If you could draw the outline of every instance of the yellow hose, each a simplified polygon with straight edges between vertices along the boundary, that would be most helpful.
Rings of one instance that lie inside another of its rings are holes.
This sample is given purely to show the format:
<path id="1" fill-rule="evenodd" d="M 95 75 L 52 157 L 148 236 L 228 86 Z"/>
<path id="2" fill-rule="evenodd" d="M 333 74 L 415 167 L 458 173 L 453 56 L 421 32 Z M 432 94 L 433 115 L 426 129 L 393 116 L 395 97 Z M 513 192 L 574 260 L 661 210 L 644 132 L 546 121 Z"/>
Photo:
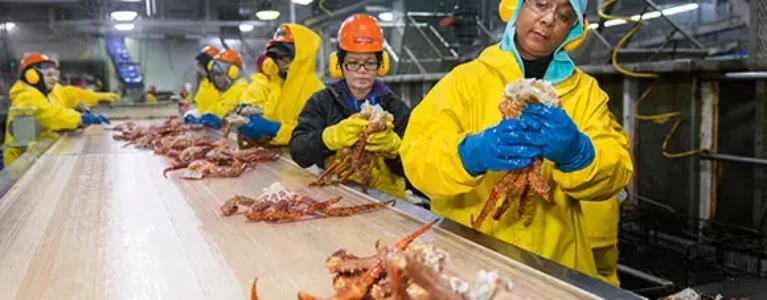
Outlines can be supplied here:
<path id="1" fill-rule="evenodd" d="M 665 123 L 670 119 L 674 118 L 675 122 L 663 141 L 662 146 L 662 153 L 664 157 L 671 158 L 681 158 L 694 155 L 699 154 L 705 151 L 704 149 L 689 150 L 684 152 L 672 153 L 667 151 L 667 145 L 683 121 L 682 112 L 676 111 L 653 115 L 643 115 L 639 114 L 639 104 L 649 96 L 655 87 L 659 79 L 659 75 L 652 73 L 642 73 L 634 72 L 624 69 L 617 61 L 619 51 L 638 30 L 642 28 L 641 17 L 637 20 L 627 17 L 614 16 L 605 14 L 604 10 L 611 5 L 615 4 L 616 0 L 606 0 L 598 10 L 598 15 L 602 18 L 608 20 L 621 20 L 636 24 L 619 42 L 612 51 L 611 58 L 612 64 L 618 71 L 626 76 L 637 78 L 650 79 L 654 79 L 650 85 L 634 103 L 633 112 L 634 119 L 645 121 L 652 121 L 659 124 Z"/>

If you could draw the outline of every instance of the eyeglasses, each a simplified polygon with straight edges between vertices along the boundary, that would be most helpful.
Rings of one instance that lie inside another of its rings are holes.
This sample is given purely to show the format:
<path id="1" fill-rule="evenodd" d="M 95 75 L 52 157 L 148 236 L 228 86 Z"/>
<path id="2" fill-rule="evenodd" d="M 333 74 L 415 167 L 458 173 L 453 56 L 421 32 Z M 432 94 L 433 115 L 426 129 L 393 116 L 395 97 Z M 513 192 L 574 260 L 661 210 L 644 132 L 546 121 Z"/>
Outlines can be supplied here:
<path id="1" fill-rule="evenodd" d="M 525 4 L 530 4 L 533 11 L 539 14 L 544 15 L 550 12 L 554 13 L 557 21 L 561 22 L 562 25 L 570 26 L 574 26 L 577 21 L 577 17 L 574 12 L 570 8 L 560 7 L 559 9 L 555 9 L 554 3 L 550 0 L 525 0 Z"/>
<path id="2" fill-rule="evenodd" d="M 280 62 L 284 64 L 288 64 L 292 63 L 293 59 L 293 58 L 287 55 L 283 56 L 281 56 L 276 58 L 276 62 L 280 63 Z"/>
<path id="3" fill-rule="evenodd" d="M 358 71 L 362 68 L 363 68 L 368 71 L 373 71 L 377 70 L 380 66 L 379 62 L 366 62 L 362 63 L 352 61 L 354 62 L 347 62 L 343 64 L 344 69 L 347 71 Z"/>

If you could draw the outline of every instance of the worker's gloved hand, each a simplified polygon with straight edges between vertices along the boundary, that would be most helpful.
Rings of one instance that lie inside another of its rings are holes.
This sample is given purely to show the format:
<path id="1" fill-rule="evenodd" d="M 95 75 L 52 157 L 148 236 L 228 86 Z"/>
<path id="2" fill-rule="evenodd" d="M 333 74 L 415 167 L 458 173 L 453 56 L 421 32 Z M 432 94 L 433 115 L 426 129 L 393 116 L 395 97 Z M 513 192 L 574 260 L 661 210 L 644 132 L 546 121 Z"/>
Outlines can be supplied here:
<path id="1" fill-rule="evenodd" d="M 90 125 L 103 124 L 101 123 L 111 124 L 110 120 L 102 115 L 94 114 L 87 112 L 89 113 L 82 113 L 81 116 L 81 125 L 86 126 Z"/>
<path id="2" fill-rule="evenodd" d="M 280 122 L 271 121 L 259 115 L 253 115 L 247 117 L 251 120 L 237 130 L 245 136 L 250 139 L 256 140 L 260 138 L 265 137 L 274 138 L 279 130 L 281 126 Z"/>
<path id="3" fill-rule="evenodd" d="M 199 118 L 198 123 L 211 128 L 217 129 L 221 128 L 222 124 L 222 120 L 217 116 L 213 114 L 209 113 L 205 113 Z"/>
<path id="4" fill-rule="evenodd" d="M 401 139 L 395 131 L 394 133 L 394 126 L 392 122 L 387 122 L 385 130 L 371 134 L 368 138 L 366 142 L 365 150 L 372 152 L 381 152 L 390 157 L 394 157 L 398 156 Z"/>
<path id="5" fill-rule="evenodd" d="M 488 171 L 511 171 L 523 168 L 529 165 L 534 157 L 540 157 L 543 151 L 542 146 L 542 138 L 535 132 L 540 130 L 540 124 L 517 119 L 507 119 L 502 121 L 497 125 L 486 129 L 478 134 L 467 136 L 458 146 L 459 156 L 466 171 L 473 176 L 477 176 Z"/>
<path id="6" fill-rule="evenodd" d="M 570 172 L 580 170 L 591 164 L 595 157 L 595 151 L 590 138 L 578 130 L 576 125 L 563 109 L 538 104 L 530 104 L 523 111 L 520 119 L 530 121 L 539 122 L 542 126 L 541 135 L 543 142 L 543 157 L 555 163 L 558 169 L 563 172 Z"/>
<path id="7" fill-rule="evenodd" d="M 350 147 L 359 139 L 369 123 L 370 121 L 353 118 L 348 118 L 335 125 L 327 127 L 323 132 L 322 137 L 323 141 L 328 148 L 329 149 L 335 151 L 345 147 Z"/>

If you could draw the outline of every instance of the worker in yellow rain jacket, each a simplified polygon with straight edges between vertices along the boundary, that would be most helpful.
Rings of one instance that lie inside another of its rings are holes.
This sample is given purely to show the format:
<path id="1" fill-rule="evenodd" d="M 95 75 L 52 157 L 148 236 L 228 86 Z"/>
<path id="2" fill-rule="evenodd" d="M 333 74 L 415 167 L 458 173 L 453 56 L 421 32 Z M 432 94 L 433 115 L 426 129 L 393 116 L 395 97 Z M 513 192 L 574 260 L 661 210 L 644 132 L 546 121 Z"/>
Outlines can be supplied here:
<path id="1" fill-rule="evenodd" d="M 216 46 L 206 46 L 195 58 L 197 62 L 198 71 L 202 77 L 199 83 L 196 95 L 194 97 L 195 109 L 197 110 L 187 115 L 198 116 L 202 114 L 210 112 L 210 109 L 213 103 L 219 99 L 219 92 L 211 83 L 209 77 L 209 71 L 208 67 L 210 63 L 220 51 Z"/>
<path id="2" fill-rule="evenodd" d="M 618 285 L 619 281 L 617 273 L 617 267 L 619 255 L 618 250 L 618 242 L 620 206 L 620 202 L 617 196 L 604 201 L 581 201 L 581 206 L 585 221 L 586 235 L 590 242 L 598 273 L 602 279 L 610 283 Z M 504 22 L 508 22 L 516 9 L 518 4 L 517 0 L 501 0 L 499 7 L 499 11 L 501 18 Z M 610 126 L 614 126 L 616 131 L 623 131 L 622 127 L 613 119 Z M 628 141 L 620 141 L 621 145 L 628 147 Z M 576 48 L 577 44 L 572 44 L 571 48 Z"/>
<path id="3" fill-rule="evenodd" d="M 219 94 L 216 101 L 211 102 L 208 111 L 204 113 L 198 118 L 191 115 L 185 116 L 185 121 L 194 124 L 200 124 L 217 129 L 222 127 L 222 118 L 239 106 L 244 92 L 248 85 L 247 79 L 243 77 L 243 62 L 239 53 L 232 49 L 228 49 L 216 55 L 208 64 L 209 79 L 214 87 L 218 90 Z"/>
<path id="4" fill-rule="evenodd" d="M 261 71 L 251 76 L 251 82 L 241 100 L 245 103 L 259 106 L 265 110 L 263 116 L 250 116 L 250 122 L 239 128 L 240 133 L 251 139 L 257 140 L 263 137 L 271 138 L 270 144 L 277 146 L 287 146 L 291 138 L 292 133 L 298 122 L 298 116 L 308 99 L 316 92 L 322 89 L 324 85 L 315 74 L 316 57 L 321 45 L 321 39 L 317 34 L 302 25 L 294 24 L 285 24 L 280 26 L 268 43 L 266 49 L 265 57 L 259 67 Z"/>
<path id="5" fill-rule="evenodd" d="M 369 15 L 359 14 L 347 18 L 341 25 L 338 35 L 338 52 L 333 54 L 330 59 L 331 74 L 335 77 L 343 77 L 311 97 L 300 114 L 290 145 L 291 156 L 300 166 L 305 168 L 316 164 L 327 167 L 332 163 L 340 149 L 352 146 L 361 136 L 370 122 L 349 117 L 359 112 L 362 104 L 366 101 L 373 105 L 377 105 L 393 115 L 395 122 L 387 124 L 385 130 L 369 135 L 365 150 L 379 153 L 378 169 L 373 168 L 372 187 L 403 199 L 405 198 L 405 181 L 399 156 L 399 147 L 402 135 L 408 123 L 410 110 L 377 76 L 384 76 L 388 70 L 388 56 L 384 49 L 383 33 L 377 21 Z M 358 178 L 351 177 L 355 181 L 360 182 Z"/>
<path id="6" fill-rule="evenodd" d="M 414 110 L 400 149 L 406 174 L 415 186 L 431 198 L 432 211 L 470 227 L 472 215 L 477 216 L 486 202 L 493 187 L 507 171 L 520 169 L 529 165 L 534 158 L 544 157 L 543 176 L 551 188 L 550 194 L 554 205 L 535 199 L 534 215 L 528 227 L 514 213 L 505 213 L 498 222 L 488 217 L 479 230 L 483 232 L 593 277 L 605 280 L 597 271 L 589 239 L 586 234 L 580 201 L 605 201 L 614 197 L 628 182 L 633 172 L 633 166 L 627 149 L 628 139 L 607 108 L 608 95 L 599 88 L 596 80 L 575 67 L 567 52 L 582 42 L 588 29 L 582 18 L 587 0 L 527 0 L 519 2 L 500 43 L 489 47 L 474 61 L 459 66 L 443 78 Z M 524 109 L 520 118 L 504 120 L 498 108 L 506 84 L 524 78 L 539 78 L 552 83 L 562 104 L 562 109 L 533 104 Z"/>
<path id="7" fill-rule="evenodd" d="M 20 78 L 12 87 L 9 93 L 11 105 L 6 127 L 4 158 L 4 165 L 8 166 L 33 144 L 25 145 L 15 145 L 14 141 L 12 125 L 16 113 L 14 109 L 29 109 L 41 128 L 41 132 L 36 141 L 40 140 L 50 135 L 53 131 L 75 129 L 79 126 L 85 126 L 93 124 L 110 123 L 106 117 L 89 113 L 79 113 L 72 109 L 53 104 L 48 100 L 48 95 L 58 81 L 59 73 L 57 64 L 46 56 L 38 53 L 31 53 L 22 59 L 20 66 Z"/>
<path id="8" fill-rule="evenodd" d="M 83 89 L 76 86 L 67 85 L 63 85 L 56 83 L 48 96 L 52 104 L 67 108 L 78 108 L 81 104 L 90 107 L 94 106 L 100 102 L 111 102 L 120 101 L 120 96 L 114 93 L 96 92 L 87 89 Z"/>

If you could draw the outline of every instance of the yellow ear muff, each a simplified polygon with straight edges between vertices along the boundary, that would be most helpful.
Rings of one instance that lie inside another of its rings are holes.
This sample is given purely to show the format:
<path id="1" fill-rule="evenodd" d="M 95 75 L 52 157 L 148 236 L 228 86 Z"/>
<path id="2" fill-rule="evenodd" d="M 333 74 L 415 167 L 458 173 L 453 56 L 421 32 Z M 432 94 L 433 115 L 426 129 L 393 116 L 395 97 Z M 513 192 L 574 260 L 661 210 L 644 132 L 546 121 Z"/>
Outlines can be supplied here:
<path id="1" fill-rule="evenodd" d="M 266 57 L 262 63 L 261 70 L 263 73 L 269 76 L 277 76 L 279 73 L 279 67 L 275 61 L 271 58 L 270 57 Z"/>
<path id="2" fill-rule="evenodd" d="M 380 77 L 387 75 L 390 68 L 390 58 L 387 52 L 383 50 L 382 56 L 382 60 L 381 65 L 378 70 L 377 75 Z"/>
<path id="3" fill-rule="evenodd" d="M 237 79 L 239 76 L 239 70 L 237 66 L 231 65 L 228 70 L 227 72 L 227 76 L 232 80 Z"/>
<path id="4" fill-rule="evenodd" d="M 206 65 L 207 72 L 211 72 L 212 70 L 212 69 L 214 62 L 212 59 L 209 63 L 208 61 L 207 67 Z"/>
<path id="5" fill-rule="evenodd" d="M 567 43 L 563 48 L 565 51 L 570 52 L 575 50 L 581 46 L 584 42 L 588 34 L 589 30 L 589 25 L 588 21 L 584 19 L 583 30 L 581 35 L 576 39 Z"/>
<path id="6" fill-rule="evenodd" d="M 41 78 L 40 79 L 40 75 L 38 71 L 31 68 L 24 72 L 24 78 L 27 83 L 31 85 L 35 85 L 39 83 Z"/>
<path id="7" fill-rule="evenodd" d="M 339 61 L 338 52 L 334 52 L 330 55 L 329 60 L 329 71 L 330 75 L 334 78 L 342 78 L 343 74 Z"/>

